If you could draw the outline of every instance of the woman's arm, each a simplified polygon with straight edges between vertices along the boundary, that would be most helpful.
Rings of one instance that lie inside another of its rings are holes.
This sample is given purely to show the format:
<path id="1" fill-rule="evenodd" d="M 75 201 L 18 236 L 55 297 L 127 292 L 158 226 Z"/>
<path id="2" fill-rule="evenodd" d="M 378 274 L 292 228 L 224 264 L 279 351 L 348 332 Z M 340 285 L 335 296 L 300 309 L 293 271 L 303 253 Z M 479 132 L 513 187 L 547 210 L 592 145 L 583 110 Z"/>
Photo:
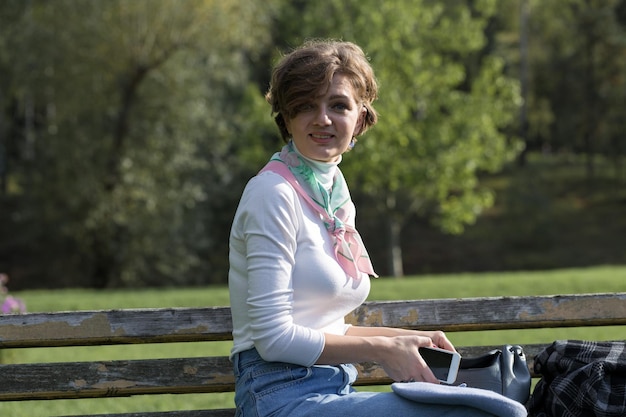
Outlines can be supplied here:
<path id="1" fill-rule="evenodd" d="M 243 259 L 238 281 L 230 280 L 231 302 L 235 298 L 240 309 L 241 323 L 247 326 L 250 337 L 262 358 L 268 361 L 277 361 L 309 366 L 315 363 L 324 346 L 324 335 L 322 331 L 294 323 L 293 315 L 294 297 L 292 274 L 296 259 L 297 237 L 303 216 L 298 197 L 294 189 L 277 174 L 266 171 L 251 180 L 243 194 L 235 219 L 236 231 L 231 234 L 231 247 L 237 246 Z"/>
<path id="2" fill-rule="evenodd" d="M 431 339 L 434 346 L 447 350 L 456 351 L 452 343 L 447 338 L 444 332 L 440 331 L 420 331 L 387 327 L 375 327 L 349 326 L 346 335 L 357 336 L 363 336 L 367 337 L 372 336 L 385 336 L 389 337 L 400 336 L 413 336 L 418 335 L 427 337 Z"/>
<path id="3" fill-rule="evenodd" d="M 345 335 L 336 335 L 326 334 L 324 348 L 317 362 L 319 364 L 330 364 L 371 361 L 379 363 L 390 377 L 396 381 L 421 381 L 439 383 L 439 382 L 418 352 L 419 347 L 438 347 L 454 351 L 454 347 L 442 331 L 415 331 L 383 327 L 363 327 L 351 326 Z"/>

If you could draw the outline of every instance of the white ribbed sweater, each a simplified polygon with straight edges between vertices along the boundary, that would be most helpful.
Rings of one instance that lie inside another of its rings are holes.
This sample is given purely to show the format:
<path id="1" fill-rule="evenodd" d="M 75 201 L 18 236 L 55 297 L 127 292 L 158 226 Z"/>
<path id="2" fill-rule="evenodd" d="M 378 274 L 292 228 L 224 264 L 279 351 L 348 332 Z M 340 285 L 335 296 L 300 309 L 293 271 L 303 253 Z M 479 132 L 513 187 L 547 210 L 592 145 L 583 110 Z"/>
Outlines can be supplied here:
<path id="1" fill-rule="evenodd" d="M 329 234 L 320 218 L 281 176 L 273 172 L 264 172 L 250 180 L 244 191 L 234 218 L 230 239 L 230 262 L 229 281 L 234 343 L 231 355 L 255 347 L 265 360 L 286 362 L 309 366 L 315 363 L 324 349 L 324 333 L 344 334 L 347 328 L 344 316 L 366 300 L 370 287 L 369 277 L 364 273 L 358 282 L 348 277 L 335 259 Z M 322 180 L 332 178 L 337 164 L 328 164 Z M 320 169 L 319 163 L 314 168 Z"/>

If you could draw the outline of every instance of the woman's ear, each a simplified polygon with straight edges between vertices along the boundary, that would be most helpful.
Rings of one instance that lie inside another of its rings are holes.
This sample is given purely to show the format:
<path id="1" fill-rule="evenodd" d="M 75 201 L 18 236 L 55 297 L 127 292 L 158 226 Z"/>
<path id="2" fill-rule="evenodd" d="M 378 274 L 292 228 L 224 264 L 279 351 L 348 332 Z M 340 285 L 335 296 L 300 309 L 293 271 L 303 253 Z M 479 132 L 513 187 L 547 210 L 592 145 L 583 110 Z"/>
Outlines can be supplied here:
<path id="1" fill-rule="evenodd" d="M 355 128 L 353 136 L 354 137 L 358 136 L 363 133 L 365 125 L 365 121 L 368 113 L 366 106 L 362 106 Z"/>

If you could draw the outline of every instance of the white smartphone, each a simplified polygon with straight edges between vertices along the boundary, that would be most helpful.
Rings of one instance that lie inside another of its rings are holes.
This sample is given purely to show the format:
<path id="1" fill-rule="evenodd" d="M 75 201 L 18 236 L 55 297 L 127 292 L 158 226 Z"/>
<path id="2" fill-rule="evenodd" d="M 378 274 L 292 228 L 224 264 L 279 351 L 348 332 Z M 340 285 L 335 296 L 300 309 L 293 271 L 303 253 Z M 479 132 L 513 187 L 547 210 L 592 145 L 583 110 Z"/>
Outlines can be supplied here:
<path id="1" fill-rule="evenodd" d="M 419 352 L 420 354 L 434 374 L 441 382 L 448 384 L 453 384 L 456 380 L 461 358 L 459 353 L 437 348 L 420 347 Z"/>

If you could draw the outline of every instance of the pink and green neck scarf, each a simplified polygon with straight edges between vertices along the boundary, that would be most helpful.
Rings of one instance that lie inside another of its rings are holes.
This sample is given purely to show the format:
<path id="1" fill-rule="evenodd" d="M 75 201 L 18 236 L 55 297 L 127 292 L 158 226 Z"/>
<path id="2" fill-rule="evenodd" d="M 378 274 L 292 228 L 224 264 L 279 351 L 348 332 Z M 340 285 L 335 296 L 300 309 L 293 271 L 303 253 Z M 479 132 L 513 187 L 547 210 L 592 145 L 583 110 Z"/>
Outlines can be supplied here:
<path id="1" fill-rule="evenodd" d="M 281 152 L 275 154 L 261 172 L 270 171 L 277 173 L 287 180 L 298 193 L 320 216 L 333 241 L 335 255 L 338 262 L 348 276 L 356 280 L 360 278 L 359 272 L 377 277 L 358 231 L 348 222 L 355 217 L 355 208 L 352 202 L 346 182 L 340 170 L 337 168 L 330 192 L 323 186 L 308 163 L 295 151 L 292 141 L 282 148 Z"/>

